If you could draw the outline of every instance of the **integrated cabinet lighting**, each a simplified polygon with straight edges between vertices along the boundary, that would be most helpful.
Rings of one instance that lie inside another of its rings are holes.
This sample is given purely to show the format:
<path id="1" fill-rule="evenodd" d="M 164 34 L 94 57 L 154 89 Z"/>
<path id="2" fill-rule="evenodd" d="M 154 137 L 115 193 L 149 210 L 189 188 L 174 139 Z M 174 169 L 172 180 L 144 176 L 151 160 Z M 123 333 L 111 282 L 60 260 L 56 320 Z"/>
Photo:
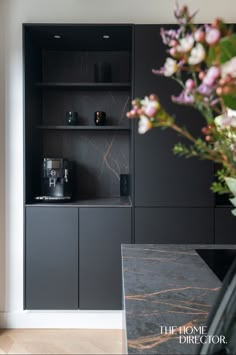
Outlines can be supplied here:
<path id="1" fill-rule="evenodd" d="M 58 34 L 55 34 L 53 37 L 56 39 L 61 39 L 62 36 Z"/>
<path id="2" fill-rule="evenodd" d="M 110 37 L 110 35 L 104 34 L 103 37 L 103 39 L 109 39 Z"/>

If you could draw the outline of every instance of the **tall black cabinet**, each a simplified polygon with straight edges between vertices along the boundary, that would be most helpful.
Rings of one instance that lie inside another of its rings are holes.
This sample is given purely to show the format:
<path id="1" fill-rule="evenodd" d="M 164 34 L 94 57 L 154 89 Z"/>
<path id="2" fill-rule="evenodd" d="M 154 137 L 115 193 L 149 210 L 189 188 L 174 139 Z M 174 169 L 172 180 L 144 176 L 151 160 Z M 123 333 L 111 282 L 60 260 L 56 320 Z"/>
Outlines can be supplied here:
<path id="1" fill-rule="evenodd" d="M 187 160 L 173 155 L 172 148 L 179 139 L 174 132 L 169 131 L 153 130 L 143 135 L 139 135 L 136 127 L 134 131 L 135 137 L 134 149 L 135 153 L 134 173 L 135 181 L 135 239 L 137 243 L 153 242 L 151 243 L 213 243 L 214 239 L 213 231 L 214 213 L 213 209 L 214 203 L 213 195 L 209 189 L 213 176 L 213 167 L 211 163 L 191 159 Z M 135 29 L 135 43 L 134 47 L 135 69 L 135 75 L 134 96 L 142 97 L 150 93 L 157 93 L 161 101 L 170 113 L 175 114 L 177 120 L 188 125 L 190 131 L 200 131 L 202 121 L 197 112 L 188 108 L 171 104 L 171 95 L 179 93 L 180 89 L 173 80 L 154 75 L 151 70 L 163 66 L 166 56 L 166 49 L 162 43 L 160 32 L 161 26 L 153 25 L 137 25 Z M 148 231 L 145 236 L 144 230 Z M 143 218 L 139 219 L 142 214 Z"/>

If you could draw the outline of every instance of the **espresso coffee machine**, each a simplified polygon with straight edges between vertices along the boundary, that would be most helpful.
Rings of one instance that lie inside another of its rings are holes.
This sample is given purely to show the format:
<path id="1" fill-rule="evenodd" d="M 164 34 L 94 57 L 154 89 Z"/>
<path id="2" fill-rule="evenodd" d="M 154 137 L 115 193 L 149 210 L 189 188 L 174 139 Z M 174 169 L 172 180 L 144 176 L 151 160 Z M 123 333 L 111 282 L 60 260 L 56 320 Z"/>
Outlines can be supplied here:
<path id="1" fill-rule="evenodd" d="M 35 200 L 52 201 L 63 201 L 72 199 L 72 174 L 73 176 L 72 167 L 72 163 L 66 159 L 60 158 L 44 158 L 43 162 L 42 173 L 42 196 L 37 196 Z"/>

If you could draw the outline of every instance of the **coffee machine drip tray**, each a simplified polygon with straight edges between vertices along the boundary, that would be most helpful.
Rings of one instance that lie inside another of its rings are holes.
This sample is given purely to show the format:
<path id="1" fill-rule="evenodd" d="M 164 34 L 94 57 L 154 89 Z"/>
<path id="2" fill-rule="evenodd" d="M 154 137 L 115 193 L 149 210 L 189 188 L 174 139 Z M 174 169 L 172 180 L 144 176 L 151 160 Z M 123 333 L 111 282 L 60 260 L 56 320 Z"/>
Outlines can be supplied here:
<path id="1" fill-rule="evenodd" d="M 35 200 L 40 201 L 46 201 L 50 202 L 61 201 L 69 201 L 71 200 L 71 196 L 39 196 L 35 197 Z"/>

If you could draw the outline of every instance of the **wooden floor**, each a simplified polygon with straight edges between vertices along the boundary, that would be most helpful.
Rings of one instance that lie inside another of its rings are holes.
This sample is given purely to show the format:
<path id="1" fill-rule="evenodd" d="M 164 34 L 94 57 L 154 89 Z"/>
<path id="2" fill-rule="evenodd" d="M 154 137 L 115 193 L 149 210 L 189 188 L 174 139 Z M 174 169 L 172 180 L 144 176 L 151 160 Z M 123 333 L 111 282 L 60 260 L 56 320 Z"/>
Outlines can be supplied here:
<path id="1" fill-rule="evenodd" d="M 0 329 L 0 354 L 79 354 L 122 354 L 122 330 L 80 330 L 70 329 L 62 330 L 28 329 L 6 330 Z"/>

